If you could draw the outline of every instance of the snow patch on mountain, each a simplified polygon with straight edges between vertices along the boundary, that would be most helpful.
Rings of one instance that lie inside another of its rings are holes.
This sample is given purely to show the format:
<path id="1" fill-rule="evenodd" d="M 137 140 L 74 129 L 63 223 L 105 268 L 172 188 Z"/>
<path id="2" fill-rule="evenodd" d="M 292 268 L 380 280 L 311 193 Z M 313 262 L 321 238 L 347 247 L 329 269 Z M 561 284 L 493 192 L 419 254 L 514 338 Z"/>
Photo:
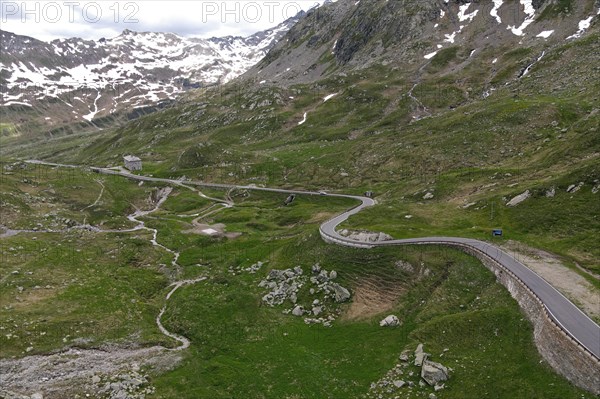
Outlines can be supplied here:
<path id="1" fill-rule="evenodd" d="M 445 34 L 446 39 L 444 41 L 449 43 L 453 43 L 455 42 L 455 38 L 458 33 L 460 33 L 460 31 L 456 31 L 451 34 Z"/>
<path id="2" fill-rule="evenodd" d="M 554 30 L 547 30 L 549 31 L 544 31 L 538 34 L 536 37 L 543 38 L 547 38 L 551 36 L 554 32 Z"/>
<path id="3" fill-rule="evenodd" d="M 543 51 L 539 57 L 534 62 L 527 66 L 520 76 L 520 78 L 522 78 L 526 76 L 530 71 L 533 66 L 538 62 L 542 60 L 542 59 L 545 55 L 545 51 Z"/>
<path id="4" fill-rule="evenodd" d="M 307 112 L 305 112 L 303 116 L 303 119 L 297 123 L 299 124 L 297 125 L 301 125 L 305 123 L 307 119 Z"/>
<path id="5" fill-rule="evenodd" d="M 469 13 L 468 12 L 469 8 L 471 7 L 472 3 L 468 3 L 460 6 L 458 11 L 457 16 L 460 22 L 465 22 L 468 24 L 472 22 L 475 19 L 479 12 L 479 8 Z M 443 42 L 446 43 L 454 44 L 456 39 L 457 35 L 461 33 L 465 27 L 465 25 L 460 25 L 459 29 L 449 34 L 444 34 L 444 38 Z M 424 56 L 425 59 L 431 59 L 436 55 L 438 51 L 434 51 Z M 438 44 L 435 46 L 439 49 L 443 49 L 443 44 Z M 445 16 L 445 12 L 441 10 L 441 17 Z M 440 26 L 437 23 L 435 27 Z"/>
<path id="6" fill-rule="evenodd" d="M 511 31 L 514 35 L 520 36 L 524 36 L 524 31 L 530 24 L 534 22 L 535 9 L 533 6 L 533 0 L 520 0 L 520 4 L 524 7 L 524 13 L 527 17 L 525 19 L 519 27 L 509 25 L 507 29 Z"/>
<path id="7" fill-rule="evenodd" d="M 95 41 L 76 38 L 54 40 L 48 43 L 0 30 L 2 53 L 0 83 L 3 89 L 0 98 L 0 106 L 21 105 L 35 105 L 39 102 L 58 98 L 72 108 L 76 104 L 75 113 L 89 121 L 98 116 L 112 113 L 123 106 L 132 108 L 152 105 L 163 100 L 171 100 L 188 89 L 228 82 L 245 72 L 262 59 L 271 48 L 297 21 L 303 13 L 276 27 L 247 37 L 199 38 L 185 38 L 172 33 L 124 31 L 117 37 Z M 106 109 L 101 109 L 99 103 L 101 98 Z M 74 93 L 68 96 L 64 93 Z"/>
<path id="8" fill-rule="evenodd" d="M 566 39 L 573 39 L 581 37 L 585 32 L 591 25 L 591 21 L 593 20 L 594 16 L 591 16 L 588 18 L 580 21 L 578 25 L 578 32 L 573 35 L 570 36 Z M 600 8 L 597 13 L 600 14 Z"/>
<path id="9" fill-rule="evenodd" d="M 428 54 L 423 57 L 426 59 L 430 59 L 434 57 L 437 53 L 439 51 L 435 51 L 433 52 Z"/>
<path id="10" fill-rule="evenodd" d="M 98 106 L 98 100 L 100 99 L 101 95 L 100 91 L 98 91 L 98 93 L 94 101 L 94 110 L 93 110 L 87 115 L 86 115 L 82 117 L 90 122 L 91 122 L 94 117 L 98 112 L 99 111 Z"/>
<path id="11" fill-rule="evenodd" d="M 464 22 L 466 21 L 471 22 L 477 15 L 479 11 L 480 10 L 476 10 L 468 14 L 467 15 L 467 10 L 471 7 L 471 3 L 467 3 L 467 4 L 462 5 L 459 7 L 459 11 L 458 16 L 460 22 Z"/>
<path id="12" fill-rule="evenodd" d="M 503 0 L 493 0 L 493 2 L 494 6 L 490 12 L 490 15 L 494 17 L 500 25 L 502 22 L 501 18 L 498 13 L 498 12 L 503 3 Z"/>

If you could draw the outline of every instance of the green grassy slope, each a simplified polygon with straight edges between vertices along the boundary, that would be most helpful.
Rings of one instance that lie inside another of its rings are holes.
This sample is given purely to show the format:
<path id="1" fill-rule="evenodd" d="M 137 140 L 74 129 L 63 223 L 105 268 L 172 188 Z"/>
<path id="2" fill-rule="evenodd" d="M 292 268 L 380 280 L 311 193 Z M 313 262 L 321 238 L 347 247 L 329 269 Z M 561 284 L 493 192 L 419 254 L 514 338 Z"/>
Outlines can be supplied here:
<path id="1" fill-rule="evenodd" d="M 144 218 L 148 227 L 159 229 L 158 242 L 181 254 L 178 271 L 170 268 L 171 255 L 151 245 L 149 232 L 101 233 L 78 231 L 47 233 L 24 233 L 0 240 L 2 253 L 2 357 L 43 354 L 67 347 L 94 348 L 104 344 L 176 346 L 176 342 L 159 333 L 154 321 L 172 281 L 206 275 L 209 279 L 174 293 L 162 322 L 170 330 L 190 338 L 191 345 L 179 367 L 166 373 L 145 369 L 156 398 L 243 397 L 269 398 L 364 397 L 370 386 L 396 365 L 399 352 L 423 343 L 434 358 L 453 369 L 443 394 L 450 398 L 489 396 L 508 398 L 525 396 L 579 398 L 588 396 L 557 375 L 542 361 L 534 346 L 531 327 L 510 295 L 478 261 L 460 252 L 439 247 L 387 248 L 366 251 L 324 244 L 317 232 L 319 223 L 353 204 L 349 200 L 299 196 L 290 206 L 282 206 L 285 195 L 239 191 L 228 193 L 236 205 L 201 220 L 204 224 L 224 224 L 227 232 L 243 233 L 236 238 L 212 237 L 189 233 L 194 216 L 209 208 L 212 202 L 184 188 L 176 188 L 160 210 Z M 47 204 L 52 203 L 51 213 L 80 222 L 89 217 L 106 227 L 128 227 L 125 216 L 136 208 L 151 209 L 147 200 L 157 188 L 120 178 L 78 171 L 66 172 L 41 166 L 30 166 L 3 173 L 4 188 L 11 187 L 2 204 L 24 210 L 9 222 L 11 228 L 55 228 L 64 223 L 62 217 L 45 218 Z M 291 303 L 269 308 L 260 300 L 266 291 L 258 285 L 272 270 L 300 266 L 308 276 L 314 263 L 338 272 L 337 282 L 350 289 L 353 302 L 340 305 L 310 292 L 308 284 L 299 290 L 298 303 L 309 304 L 317 297 L 338 316 L 332 327 L 305 324 L 301 318 L 282 313 Z M 434 390 L 418 386 L 418 368 L 408 367 L 414 376 L 404 376 L 418 388 L 397 392 L 405 397 L 423 397 Z M 399 328 L 383 329 L 377 323 L 390 312 L 399 316 L 403 323 Z M 255 274 L 241 270 L 259 261 L 266 262 Z M 99 202 L 91 208 L 100 190 L 98 178 L 106 188 Z M 210 190 L 203 193 L 213 197 L 224 197 L 226 193 Z M 357 306 L 364 306 L 368 310 L 356 313 Z M 69 393 L 81 393 L 74 384 Z"/>
<path id="2" fill-rule="evenodd" d="M 197 92 L 180 106 L 132 122 L 113 132 L 107 132 L 90 141 L 89 136 L 68 143 L 61 139 L 40 147 L 37 143 L 8 146 L 11 156 L 30 156 L 95 165 L 119 165 L 123 154 L 135 153 L 144 159 L 144 173 L 172 177 L 185 176 L 199 180 L 360 192 L 370 189 L 380 195 L 381 206 L 355 220 L 370 220 L 371 225 L 401 237 L 428 233 L 486 237 L 491 227 L 504 227 L 512 238 L 555 251 L 590 270 L 599 272 L 600 259 L 592 241 L 598 230 L 598 190 L 600 175 L 598 168 L 600 114 L 596 105 L 600 79 L 592 79 L 597 72 L 587 58 L 598 50 L 598 33 L 551 49 L 526 78 L 516 79 L 518 72 L 532 60 L 532 51 L 505 49 L 503 55 L 485 53 L 472 61 L 462 50 L 451 55 L 467 66 L 454 72 L 436 70 L 446 53 L 438 54 L 416 83 L 408 77 L 415 72 L 380 66 L 327 79 L 313 85 L 300 85 L 285 89 L 238 82 L 216 90 Z M 420 214 L 420 229 L 393 218 L 372 216 L 385 214 L 384 209 L 394 209 L 405 202 L 412 212 Z M 514 209 L 503 205 L 511 198 L 527 190 L 534 196 Z M 418 200 L 429 190 L 436 196 L 423 207 Z M 584 182 L 577 194 L 566 193 L 568 187 Z M 544 194 L 553 188 L 557 195 L 551 199 Z M 459 207 L 474 202 L 478 205 L 465 210 Z M 322 99 L 333 92 L 338 94 L 326 102 Z M 496 65 L 491 63 L 492 56 L 501 59 Z M 306 111 L 308 121 L 299 125 Z M 496 89 L 485 99 L 483 92 Z"/>

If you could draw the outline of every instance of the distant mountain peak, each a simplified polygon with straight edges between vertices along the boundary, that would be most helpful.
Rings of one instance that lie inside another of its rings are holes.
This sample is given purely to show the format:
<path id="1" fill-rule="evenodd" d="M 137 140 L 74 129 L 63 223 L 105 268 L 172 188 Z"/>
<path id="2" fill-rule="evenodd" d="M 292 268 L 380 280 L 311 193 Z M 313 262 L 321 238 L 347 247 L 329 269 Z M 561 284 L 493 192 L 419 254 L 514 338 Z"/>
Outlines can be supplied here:
<path id="1" fill-rule="evenodd" d="M 156 105 L 162 101 L 172 101 L 183 92 L 191 88 L 227 82 L 245 72 L 261 59 L 303 14 L 299 15 L 275 27 L 246 37 L 229 36 L 222 38 L 185 38 L 172 33 L 152 32 L 137 32 L 126 28 L 115 38 L 102 38 L 98 40 L 85 40 L 80 38 L 58 39 L 46 42 L 0 30 L 2 47 L 0 82 L 1 90 L 0 109 L 4 118 L 22 121 L 21 115 L 23 111 L 33 110 L 39 120 L 34 125 L 52 128 L 74 122 L 86 123 L 102 117 L 109 117 L 113 114 Z"/>

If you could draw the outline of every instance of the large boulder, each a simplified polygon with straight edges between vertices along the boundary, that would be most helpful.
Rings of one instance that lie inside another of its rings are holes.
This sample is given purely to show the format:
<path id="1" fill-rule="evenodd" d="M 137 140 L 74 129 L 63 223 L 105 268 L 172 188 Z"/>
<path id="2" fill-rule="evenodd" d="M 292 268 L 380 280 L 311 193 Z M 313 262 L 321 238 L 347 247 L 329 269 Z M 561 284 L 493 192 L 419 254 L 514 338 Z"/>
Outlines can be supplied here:
<path id="1" fill-rule="evenodd" d="M 293 279 L 296 275 L 296 274 L 293 270 L 287 269 L 283 271 L 283 275 L 285 279 Z"/>
<path id="2" fill-rule="evenodd" d="M 402 380 L 395 380 L 394 382 L 393 380 L 393 385 L 397 388 L 402 388 L 405 384 L 406 386 L 406 382 Z"/>
<path id="3" fill-rule="evenodd" d="M 398 317 L 394 315 L 390 315 L 380 321 L 379 325 L 382 327 L 395 327 L 401 325 L 400 321 Z"/>
<path id="4" fill-rule="evenodd" d="M 381 242 L 382 241 L 388 241 L 393 239 L 393 237 L 388 234 L 381 232 L 379 232 L 377 237 L 377 241 Z"/>
<path id="5" fill-rule="evenodd" d="M 421 377 L 431 386 L 435 386 L 442 382 L 446 381 L 449 375 L 446 367 L 439 363 L 433 362 L 429 360 L 424 360 L 421 371 Z"/>
<path id="6" fill-rule="evenodd" d="M 339 303 L 344 302 L 350 299 L 351 295 L 349 291 L 347 289 L 336 283 L 334 283 L 329 286 L 333 289 L 334 293 L 334 297 L 335 301 Z"/>
<path id="7" fill-rule="evenodd" d="M 506 204 L 507 206 L 512 207 L 516 206 L 527 199 L 531 196 L 531 194 L 529 190 L 528 190 L 523 193 L 514 197 Z"/>

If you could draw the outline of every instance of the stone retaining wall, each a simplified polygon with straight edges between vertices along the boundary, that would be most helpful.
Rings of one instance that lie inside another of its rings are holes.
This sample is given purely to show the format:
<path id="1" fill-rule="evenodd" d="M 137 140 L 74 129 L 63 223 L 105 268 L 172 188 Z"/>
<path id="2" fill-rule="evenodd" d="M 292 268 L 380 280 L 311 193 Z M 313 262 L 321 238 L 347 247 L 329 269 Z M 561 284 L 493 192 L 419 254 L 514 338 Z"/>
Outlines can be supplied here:
<path id="1" fill-rule="evenodd" d="M 515 275 L 489 256 L 469 246 L 451 243 L 442 244 L 460 249 L 476 257 L 490 270 L 496 275 L 498 281 L 507 288 L 511 295 L 518 303 L 522 310 L 533 325 L 534 329 L 534 341 L 539 352 L 552 368 L 575 385 L 596 395 L 600 395 L 600 362 L 597 358 L 565 332 L 560 325 L 553 320 L 545 306 L 537 296 Z M 368 243 L 352 244 L 329 236 L 320 230 L 322 238 L 329 243 L 354 247 L 373 248 Z"/>
<path id="2" fill-rule="evenodd" d="M 517 277 L 488 256 L 472 248 L 459 245 L 455 246 L 476 257 L 489 269 L 496 275 L 498 281 L 507 288 L 511 295 L 518 303 L 523 311 L 534 327 L 534 340 L 539 352 L 552 368 L 575 385 L 600 396 L 600 361 L 597 359 L 576 341 L 569 336 L 550 316 L 546 308 L 536 295 Z"/>

